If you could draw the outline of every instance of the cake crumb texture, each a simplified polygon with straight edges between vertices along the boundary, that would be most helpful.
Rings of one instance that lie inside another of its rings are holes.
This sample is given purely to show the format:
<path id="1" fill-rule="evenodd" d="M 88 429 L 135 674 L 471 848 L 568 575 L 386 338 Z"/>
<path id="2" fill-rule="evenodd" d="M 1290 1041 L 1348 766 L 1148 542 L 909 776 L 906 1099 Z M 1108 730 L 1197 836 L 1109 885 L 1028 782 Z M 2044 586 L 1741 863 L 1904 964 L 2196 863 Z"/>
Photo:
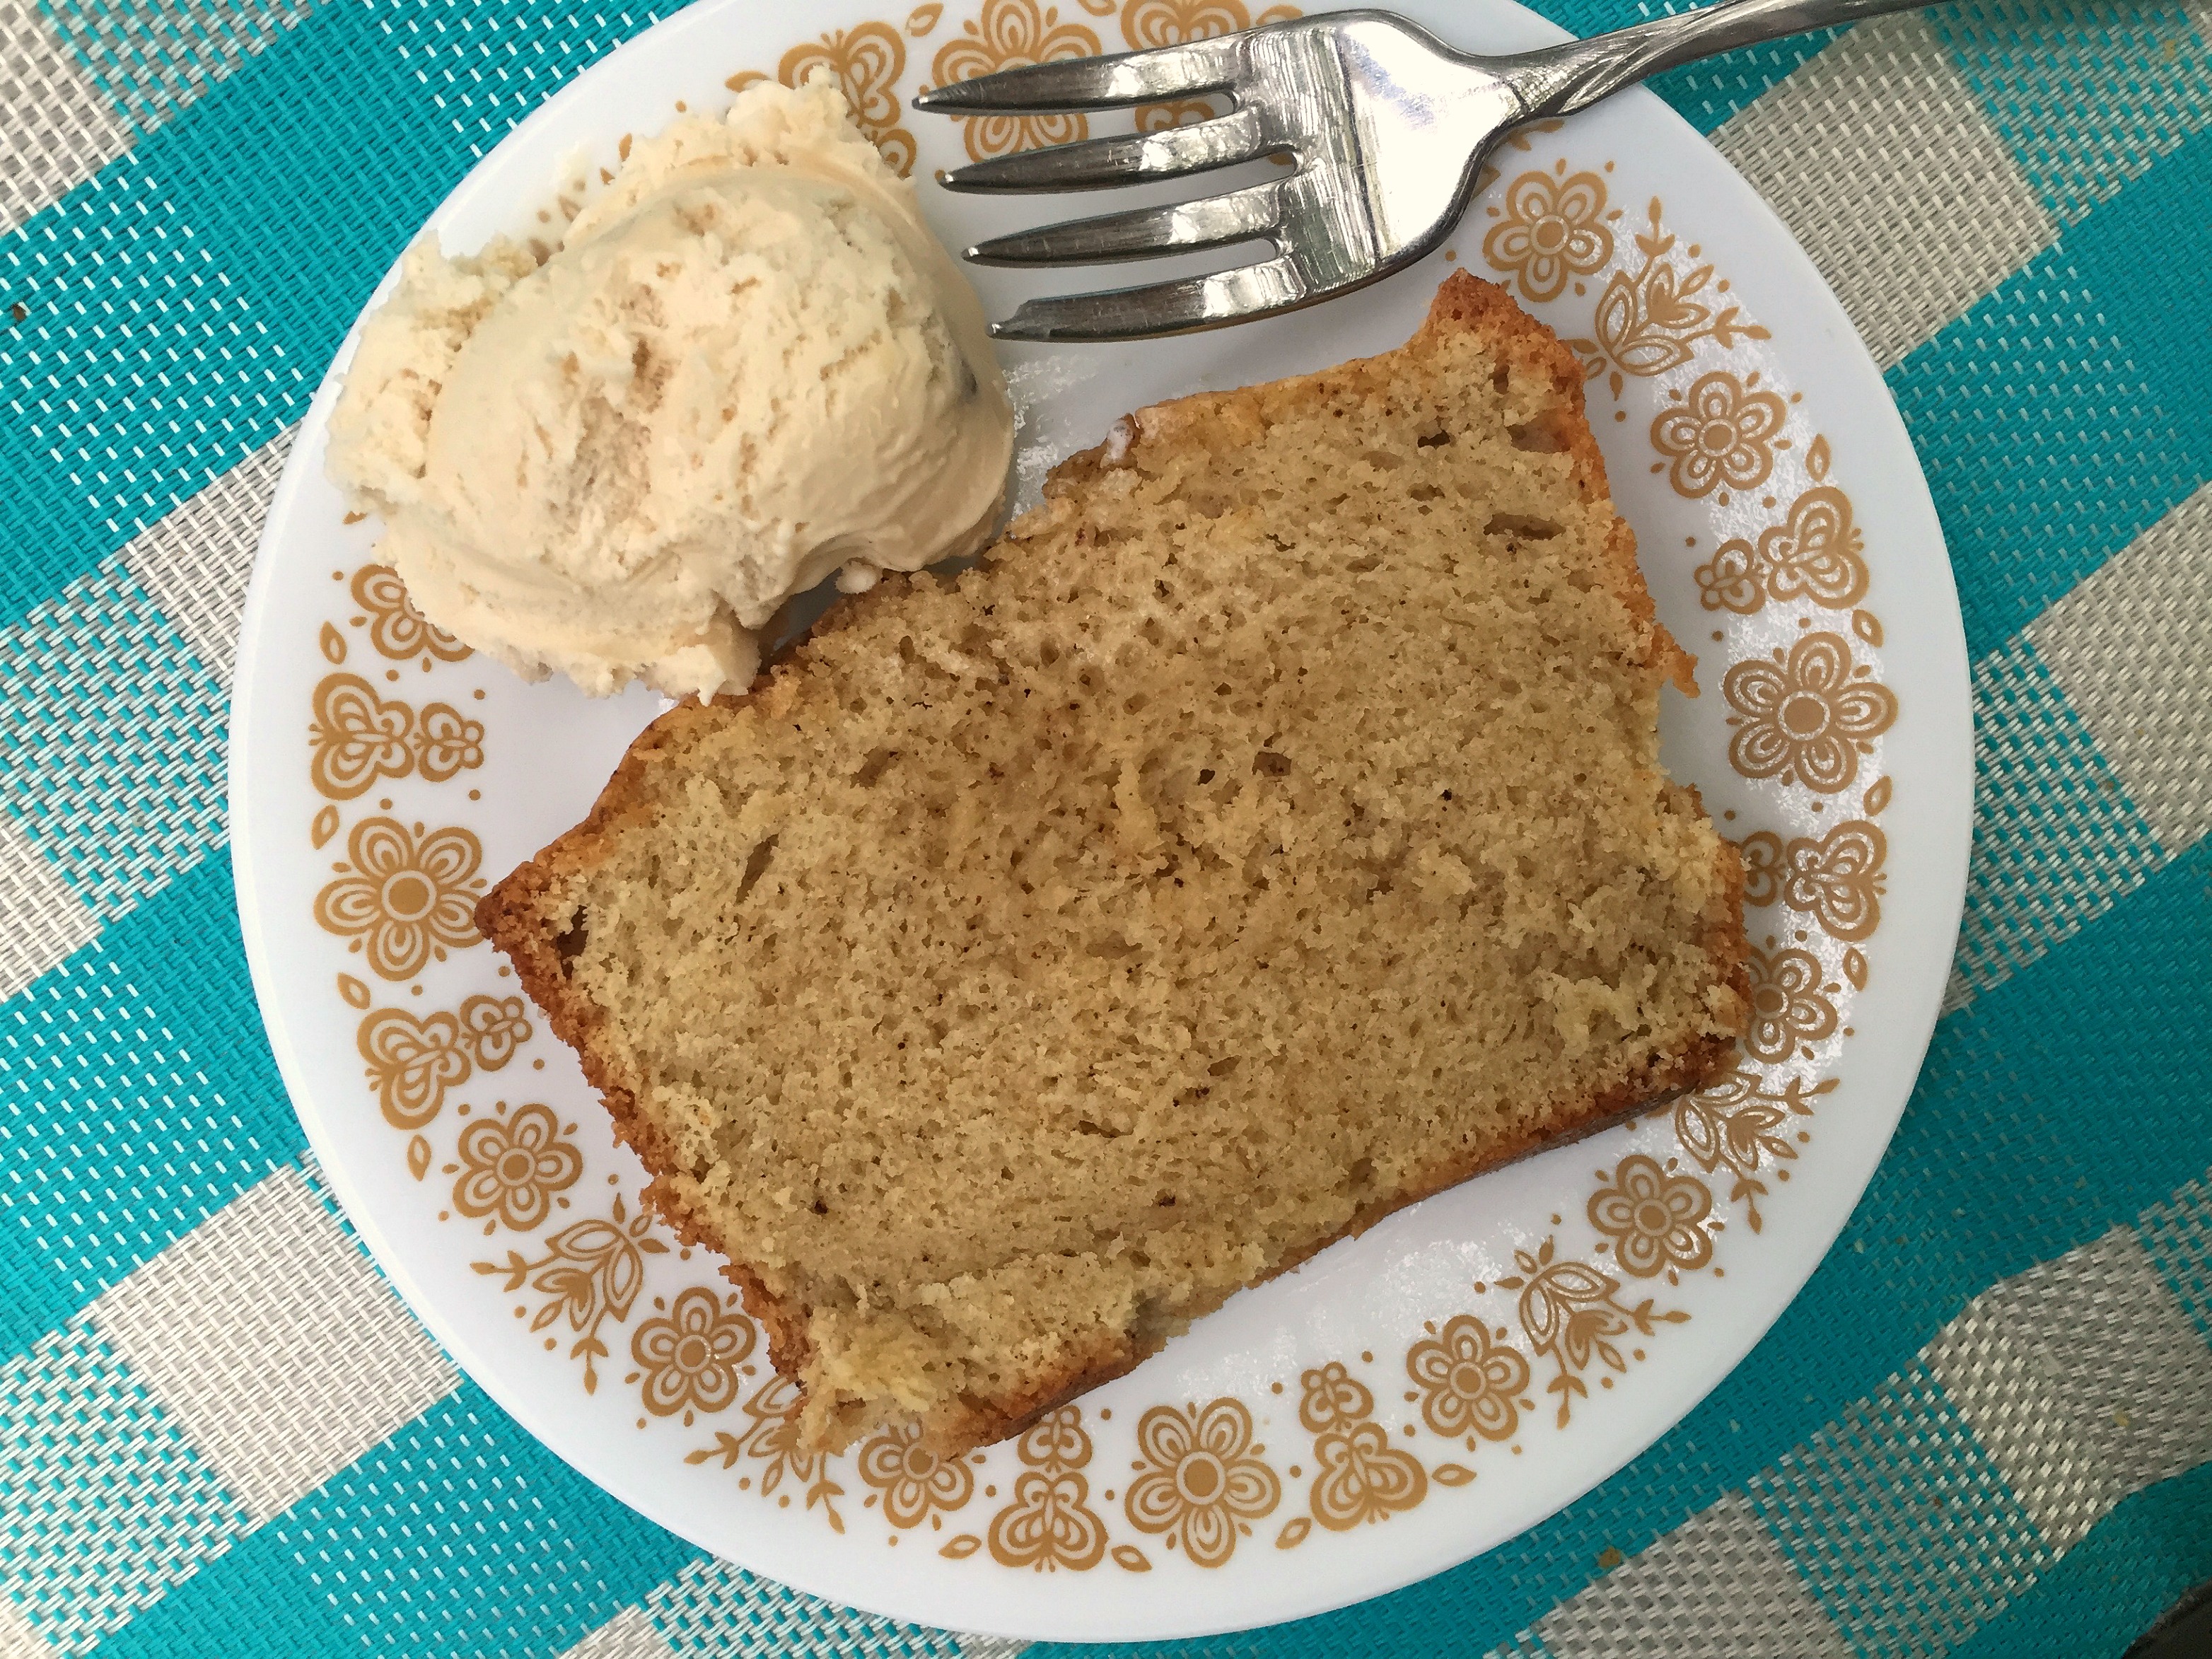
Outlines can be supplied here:
<path id="1" fill-rule="evenodd" d="M 805 1438 L 835 1449 L 886 1420 L 915 1418 L 940 1453 L 1001 1437 L 1068 1395 L 1125 1370 L 1222 1300 L 1407 1203 L 1697 1082 L 1721 1061 L 1746 1017 L 1740 866 L 1696 799 L 1658 764 L 1659 690 L 1692 665 L 1656 622 L 1584 417 L 1575 359 L 1498 289 L 1459 273 L 1405 348 L 1320 374 L 1140 410 L 1103 447 L 1067 461 L 980 569 L 887 580 L 844 606 L 745 699 L 678 707 L 640 736 L 590 818 L 506 879 L 478 909 L 655 1176 L 651 1198 L 687 1237 L 726 1253 L 780 1369 L 803 1382 Z"/>

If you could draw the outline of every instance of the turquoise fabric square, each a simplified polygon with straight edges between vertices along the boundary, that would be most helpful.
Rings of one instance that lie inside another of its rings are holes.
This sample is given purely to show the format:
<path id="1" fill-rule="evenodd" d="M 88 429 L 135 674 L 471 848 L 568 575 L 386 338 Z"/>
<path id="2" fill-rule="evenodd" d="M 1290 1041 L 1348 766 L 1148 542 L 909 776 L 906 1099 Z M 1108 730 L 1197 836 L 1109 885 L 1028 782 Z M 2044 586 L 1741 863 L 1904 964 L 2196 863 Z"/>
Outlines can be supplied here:
<path id="1" fill-rule="evenodd" d="M 167 198 L 159 179 L 132 154 L 0 239 L 0 307 L 21 306 L 23 317 L 0 332 L 0 623 L 14 622 L 271 436 L 292 416 L 300 380 L 270 325 Z"/>
<path id="2" fill-rule="evenodd" d="M 2167 856 L 2030 641 L 2020 637 L 1974 667 L 1977 784 L 1974 843 L 1954 971 L 1970 988 L 1984 988 L 2043 953 L 2143 881 Z"/>
<path id="3" fill-rule="evenodd" d="M 9 1298 L 0 1304 L 0 1352 L 15 1352 L 299 1151 L 304 1139 L 266 1047 L 241 950 L 227 861 L 206 863 L 0 1008 L 0 1160 L 8 1201 L 0 1206 Z"/>
<path id="4" fill-rule="evenodd" d="M 1865 1659 L 1899 1659 L 1954 1645 L 1983 1623 L 1990 1610 L 2055 1559 L 2033 1522 L 1932 1376 L 1917 1363 L 1747 1486 L 1751 1504 L 1832 1618 Z"/>
<path id="5" fill-rule="evenodd" d="M 269 1525 L 295 1558 L 310 1594 L 325 1598 L 368 1650 L 403 1654 L 554 1654 L 643 1595 L 700 1553 L 592 1486 L 499 1411 L 473 1384 L 466 1384 Z M 250 1611 L 232 1608 L 234 1628 L 250 1622 Z"/>
<path id="6" fill-rule="evenodd" d="M 413 75 L 474 155 L 481 155 L 548 97 L 621 43 L 682 8 L 684 0 L 640 0 L 640 3 L 608 3 L 606 0 L 477 0 L 476 3 L 455 4 L 450 0 L 380 0 L 381 21 L 400 63 Z M 813 27 L 802 7 L 786 13 L 793 40 Z M 750 66 L 732 60 L 727 73 Z"/>
<path id="7" fill-rule="evenodd" d="M 726 1659 L 726 1656 L 752 1653 L 787 1656 L 789 1659 L 842 1659 L 856 1652 L 876 1656 L 910 1656 L 912 1659 L 961 1659 L 957 1638 L 941 1631 L 900 1624 L 816 1598 L 716 1559 L 703 1559 L 647 1597 L 646 1607 L 656 1629 L 680 1659 Z"/>
<path id="8" fill-rule="evenodd" d="M 118 556 L 0 632 L 0 800 L 97 915 L 112 920 L 148 899 L 224 842 L 227 698 L 221 686 Z"/>
<path id="9" fill-rule="evenodd" d="M 1668 0 L 1539 0 L 1529 8 L 1576 36 L 1583 38 L 1628 27 L 1692 9 L 1686 3 L 1670 3 Z"/>
<path id="10" fill-rule="evenodd" d="M 2063 225 L 2077 221 L 2212 119 L 2212 58 L 2188 5 L 2175 0 L 2100 0 L 2094 3 L 2066 3 L 2064 0 L 1981 0 L 1930 11 L 1930 22 L 2014 150 L 2030 181 Z"/>
<path id="11" fill-rule="evenodd" d="M 1887 379 L 1911 434 L 1943 523 L 1972 658 L 1990 653 L 2196 488 L 2204 476 L 2199 459 L 2152 388 L 2149 356 L 2172 347 L 2156 333 L 2139 338 L 2121 331 L 2102 294 L 2074 264 L 2070 236 L 2041 254 L 1888 372 Z"/>
<path id="12" fill-rule="evenodd" d="M 265 1526 L 235 1540 L 216 1570 L 186 1578 L 100 1644 L 98 1659 L 359 1659 L 373 1650 L 362 1631 L 343 1615 L 309 1573 L 307 1562 L 295 1540 L 278 1526 Z"/>
<path id="13" fill-rule="evenodd" d="M 84 1653 L 246 1529 L 246 1513 L 109 1348 L 89 1331 L 74 1323 L 0 1368 L 0 1587 L 17 1601 L 46 1644 L 64 1655 Z"/>
<path id="14" fill-rule="evenodd" d="M 2201 1093 L 2201 1042 L 2212 1007 L 2198 963 L 2212 956 L 2212 846 L 2202 842 L 2083 927 L 2062 950 L 2033 963 L 1938 1025 L 1916 1091 L 1891 1146 L 1829 1262 L 1785 1316 L 1854 1332 L 1853 1358 L 1830 1357 L 1856 1371 L 1861 1345 L 1902 1360 L 1979 1290 L 2124 1224 L 2212 1164 L 2212 1114 L 2176 1112 L 2172 1103 Z M 2107 1012 L 2083 987 L 2130 987 L 2130 1030 L 2117 1038 Z M 2027 1184 L 1993 1168 L 1991 1149 L 2031 1164 L 2036 1176 Z M 1863 1288 L 1854 1304 L 1828 1304 L 1827 1286 L 1849 1277 Z"/>
<path id="15" fill-rule="evenodd" d="M 2130 408 L 2124 386 L 2112 387 L 2112 414 L 2146 436 L 2172 434 L 2174 471 L 2192 488 L 2212 477 L 2212 286 L 2202 276 L 2212 264 L 2212 130 L 2197 134 L 2151 167 L 2122 194 L 2099 207 L 2062 239 L 2062 245 L 2107 326 L 2128 347 L 2149 397 Z M 2069 410 L 2047 410 L 2045 419 L 2062 424 Z M 2069 434 L 2076 444 L 2094 442 L 2094 431 Z"/>

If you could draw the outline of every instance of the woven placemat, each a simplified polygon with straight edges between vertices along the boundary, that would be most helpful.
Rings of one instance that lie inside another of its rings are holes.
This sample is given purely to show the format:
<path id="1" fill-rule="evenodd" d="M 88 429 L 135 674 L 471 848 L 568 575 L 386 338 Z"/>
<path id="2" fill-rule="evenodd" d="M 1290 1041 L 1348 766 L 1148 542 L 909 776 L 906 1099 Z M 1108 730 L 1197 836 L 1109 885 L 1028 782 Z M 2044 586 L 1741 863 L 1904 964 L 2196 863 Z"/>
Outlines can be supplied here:
<path id="1" fill-rule="evenodd" d="M 585 1485 L 460 1376 L 373 1270 L 323 1187 L 264 1042 L 240 944 L 224 842 L 223 751 L 234 637 L 255 534 L 305 402 L 361 301 L 431 205 L 511 126 L 573 76 L 672 8 L 568 0 L 0 1 L 0 1659 L 59 1654 L 1013 1654 L 1020 1644 L 897 1626 L 801 1596 L 704 1556 Z M 2198 1050 L 2212 1024 L 2212 15 L 2203 4 L 1948 7 L 1715 61 L 1658 83 L 1789 221 L 1875 349 L 1923 458 L 1952 549 L 1974 667 L 1978 804 L 1967 912 L 1945 1017 L 1896 1141 L 1832 1256 L 1749 1360 L 1643 1457 L 1559 1516 L 1463 1568 L 1358 1608 L 1267 1632 L 1142 1650 L 1215 1655 L 2112 1655 L 2212 1567 L 2212 1108 Z M 1663 9 L 1629 0 L 1542 0 L 1536 9 L 1585 34 Z"/>

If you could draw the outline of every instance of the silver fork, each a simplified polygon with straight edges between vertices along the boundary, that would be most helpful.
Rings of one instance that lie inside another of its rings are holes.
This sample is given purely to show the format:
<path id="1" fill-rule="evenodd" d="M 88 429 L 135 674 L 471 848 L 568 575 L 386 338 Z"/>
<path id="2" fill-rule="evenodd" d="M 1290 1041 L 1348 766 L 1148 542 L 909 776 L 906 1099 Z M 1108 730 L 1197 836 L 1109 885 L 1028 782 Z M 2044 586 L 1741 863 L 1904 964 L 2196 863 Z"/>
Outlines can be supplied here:
<path id="1" fill-rule="evenodd" d="M 1022 266 L 1103 263 L 1265 241 L 1273 256 L 1236 269 L 1135 288 L 1025 301 L 991 332 L 1006 339 L 1093 342 L 1153 337 L 1217 327 L 1309 305 L 1364 286 L 1418 260 L 1444 240 L 1468 203 L 1484 157 L 1517 125 L 1574 112 L 1660 71 L 1748 45 L 1932 3 L 1935 0 L 1729 0 L 1584 40 L 1505 57 L 1459 53 L 1408 21 L 1376 9 L 1340 11 L 1132 54 L 1037 64 L 947 85 L 915 98 L 916 109 L 954 115 L 1085 112 L 1225 94 L 1231 112 L 1166 131 L 1099 138 L 998 157 L 939 175 L 945 188 L 966 191 L 1047 191 L 1095 189 L 1170 179 L 1273 157 L 1296 163 L 1284 175 L 1205 198 L 1070 222 L 986 241 L 965 251 L 976 263 Z"/>

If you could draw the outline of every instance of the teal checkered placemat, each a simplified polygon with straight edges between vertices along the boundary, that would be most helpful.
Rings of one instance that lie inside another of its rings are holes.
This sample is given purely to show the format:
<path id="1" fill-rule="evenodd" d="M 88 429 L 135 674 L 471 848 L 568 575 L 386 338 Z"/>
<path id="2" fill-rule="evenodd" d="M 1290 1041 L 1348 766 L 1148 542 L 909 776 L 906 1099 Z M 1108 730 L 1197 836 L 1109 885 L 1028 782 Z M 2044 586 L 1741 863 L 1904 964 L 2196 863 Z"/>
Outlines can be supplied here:
<path id="1" fill-rule="evenodd" d="M 596 0 L 0 0 L 0 1659 L 52 1655 L 1012 1655 L 1019 1644 L 900 1626 L 801 1596 L 707 1558 L 586 1486 L 459 1376 L 368 1266 L 324 1188 L 264 1047 L 240 950 L 224 851 L 223 747 L 234 633 L 256 531 L 306 400 L 361 301 L 428 209 L 517 119 L 665 9 Z M 1526 1656 L 2113 1654 L 2212 1565 L 2212 1091 L 2200 1053 L 2212 1019 L 2212 6 L 1988 2 L 1725 58 L 1659 83 L 1790 222 L 1869 339 L 1921 452 L 1952 548 L 1975 670 L 1978 803 L 1968 908 L 1944 1019 L 1894 1145 L 1830 1259 L 1747 1363 L 1643 1457 L 1559 1516 L 1468 1565 L 1358 1608 L 1276 1630 L 1144 1651 L 1310 1656 L 1441 1651 Z M 1634 0 L 1540 0 L 1539 10 L 1584 33 L 1662 9 Z"/>

